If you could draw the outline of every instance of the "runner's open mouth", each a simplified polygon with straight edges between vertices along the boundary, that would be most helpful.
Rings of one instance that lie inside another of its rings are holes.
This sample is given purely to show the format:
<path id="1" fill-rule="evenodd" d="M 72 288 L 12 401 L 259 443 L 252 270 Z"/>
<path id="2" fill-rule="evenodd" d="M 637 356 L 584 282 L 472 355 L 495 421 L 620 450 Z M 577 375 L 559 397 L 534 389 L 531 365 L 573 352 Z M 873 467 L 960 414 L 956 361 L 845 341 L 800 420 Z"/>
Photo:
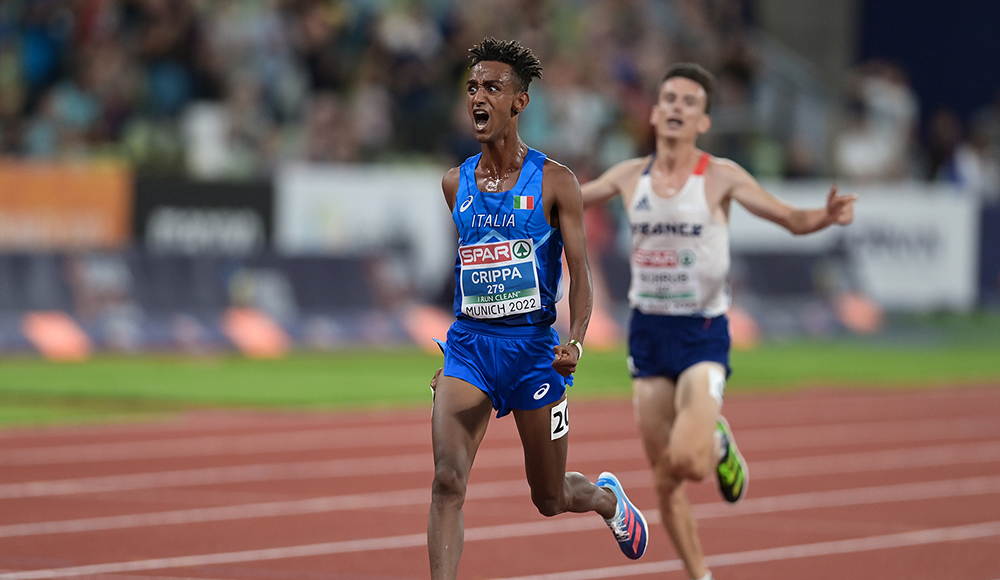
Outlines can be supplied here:
<path id="1" fill-rule="evenodd" d="M 474 123 L 477 128 L 483 128 L 487 123 L 489 119 L 489 114 L 485 111 L 481 110 L 473 111 L 473 117 Z"/>

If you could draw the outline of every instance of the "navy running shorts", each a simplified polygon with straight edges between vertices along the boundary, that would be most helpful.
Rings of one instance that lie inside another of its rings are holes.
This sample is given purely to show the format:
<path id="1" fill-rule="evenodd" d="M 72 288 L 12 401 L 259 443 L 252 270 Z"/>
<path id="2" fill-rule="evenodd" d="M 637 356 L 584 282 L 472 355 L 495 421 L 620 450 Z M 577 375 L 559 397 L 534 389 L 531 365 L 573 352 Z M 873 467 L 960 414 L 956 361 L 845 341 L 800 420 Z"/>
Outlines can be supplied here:
<path id="1" fill-rule="evenodd" d="M 444 353 L 443 374 L 463 380 L 477 387 L 489 396 L 499 418 L 515 410 L 532 410 L 541 408 L 562 399 L 567 386 L 572 385 L 572 377 L 563 377 L 551 366 L 554 359 L 553 347 L 560 344 L 558 333 L 549 326 L 499 327 L 483 323 L 460 320 L 452 324 L 448 332 L 446 343 L 438 342 Z"/>
<path id="2" fill-rule="evenodd" d="M 723 315 L 713 318 L 689 316 L 651 315 L 632 309 L 629 331 L 629 367 L 633 378 L 656 376 L 663 376 L 675 382 L 683 371 L 700 362 L 710 361 L 719 363 L 725 368 L 727 377 L 732 373 L 729 364 L 730 339 L 727 316 Z"/>

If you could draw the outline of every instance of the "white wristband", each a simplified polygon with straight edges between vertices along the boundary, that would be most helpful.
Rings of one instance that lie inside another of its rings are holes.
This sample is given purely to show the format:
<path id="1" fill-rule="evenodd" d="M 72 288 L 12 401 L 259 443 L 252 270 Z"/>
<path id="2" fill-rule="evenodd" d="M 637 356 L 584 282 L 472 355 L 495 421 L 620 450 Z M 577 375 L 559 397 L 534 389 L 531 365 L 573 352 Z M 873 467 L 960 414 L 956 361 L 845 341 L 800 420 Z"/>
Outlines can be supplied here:
<path id="1" fill-rule="evenodd" d="M 571 345 L 575 346 L 578 350 L 579 354 L 578 355 L 578 360 L 582 358 L 583 352 L 583 348 L 582 344 L 577 340 L 573 339 L 573 340 L 568 341 L 567 345 Z"/>

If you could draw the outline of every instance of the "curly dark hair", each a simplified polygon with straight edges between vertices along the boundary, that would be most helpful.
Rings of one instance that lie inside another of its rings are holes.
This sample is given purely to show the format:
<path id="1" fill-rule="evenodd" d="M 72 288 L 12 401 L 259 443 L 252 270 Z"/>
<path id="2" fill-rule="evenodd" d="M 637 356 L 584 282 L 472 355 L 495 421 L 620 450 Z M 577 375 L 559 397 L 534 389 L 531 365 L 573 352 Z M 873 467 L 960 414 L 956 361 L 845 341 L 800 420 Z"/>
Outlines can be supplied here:
<path id="1" fill-rule="evenodd" d="M 502 41 L 489 37 L 469 49 L 471 62 L 470 68 L 483 61 L 491 61 L 500 62 L 511 66 L 518 81 L 520 91 L 526 92 L 530 83 L 533 78 L 541 78 L 542 67 L 539 60 L 530 49 L 521 45 L 516 40 Z"/>
<path id="2" fill-rule="evenodd" d="M 669 68 L 660 84 L 674 77 L 682 77 L 693 81 L 701 85 L 705 91 L 706 95 L 705 114 L 710 113 L 714 89 L 714 75 L 702 66 L 696 63 L 685 62 L 675 64 Z"/>

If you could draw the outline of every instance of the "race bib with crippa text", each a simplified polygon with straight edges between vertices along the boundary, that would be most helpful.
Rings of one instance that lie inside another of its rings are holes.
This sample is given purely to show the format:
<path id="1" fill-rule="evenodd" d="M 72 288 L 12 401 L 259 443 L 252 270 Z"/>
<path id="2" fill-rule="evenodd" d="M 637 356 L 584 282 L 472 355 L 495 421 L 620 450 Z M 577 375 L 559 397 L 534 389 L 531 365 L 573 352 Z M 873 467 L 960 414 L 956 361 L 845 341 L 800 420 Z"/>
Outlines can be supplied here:
<path id="1" fill-rule="evenodd" d="M 525 239 L 463 246 L 459 248 L 461 271 L 462 313 L 471 318 L 480 319 L 494 319 L 541 309 L 541 303 L 534 258 L 533 240 Z"/>

